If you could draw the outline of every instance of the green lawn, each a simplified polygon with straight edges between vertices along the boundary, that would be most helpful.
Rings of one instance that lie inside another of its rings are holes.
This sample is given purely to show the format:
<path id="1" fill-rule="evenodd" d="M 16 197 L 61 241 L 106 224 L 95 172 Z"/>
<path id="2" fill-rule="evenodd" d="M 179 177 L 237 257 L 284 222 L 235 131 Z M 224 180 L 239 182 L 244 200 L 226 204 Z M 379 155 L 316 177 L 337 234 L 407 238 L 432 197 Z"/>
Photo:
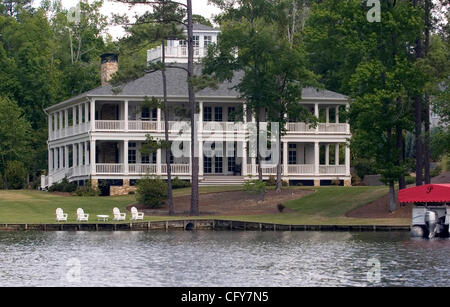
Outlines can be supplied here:
<path id="1" fill-rule="evenodd" d="M 410 219 L 357 219 L 344 217 L 347 211 L 371 202 L 387 193 L 387 187 L 320 187 L 315 189 L 314 193 L 300 199 L 287 202 L 286 206 L 295 212 L 268 215 L 234 216 L 215 216 L 216 219 L 226 219 L 275 223 L 284 224 L 347 224 L 410 225 Z M 95 222 L 97 214 L 108 214 L 112 217 L 112 207 L 118 207 L 121 211 L 125 211 L 126 206 L 135 201 L 135 196 L 131 195 L 116 197 L 66 197 L 38 191 L 10 191 L 0 190 L 0 223 L 55 223 L 55 209 L 59 207 L 69 214 L 69 222 L 75 222 L 76 216 L 76 209 L 80 207 L 90 214 L 90 220 Z M 216 192 L 240 189 L 242 187 L 200 187 L 200 193 Z M 190 195 L 190 188 L 174 190 L 175 196 Z M 163 217 L 146 217 L 145 220 L 165 220 L 174 218 L 161 216 Z M 213 218 L 203 216 L 200 218 Z"/>
<path id="2" fill-rule="evenodd" d="M 285 203 L 287 207 L 294 210 L 295 212 L 272 215 L 247 216 L 229 217 L 222 217 L 225 219 L 233 219 L 245 221 L 253 221 L 283 224 L 338 225 L 410 225 L 410 219 L 401 219 L 395 218 L 381 219 L 349 218 L 345 216 L 346 212 L 369 203 L 388 193 L 388 187 L 321 187 L 315 188 L 315 192 L 305 197 Z"/>

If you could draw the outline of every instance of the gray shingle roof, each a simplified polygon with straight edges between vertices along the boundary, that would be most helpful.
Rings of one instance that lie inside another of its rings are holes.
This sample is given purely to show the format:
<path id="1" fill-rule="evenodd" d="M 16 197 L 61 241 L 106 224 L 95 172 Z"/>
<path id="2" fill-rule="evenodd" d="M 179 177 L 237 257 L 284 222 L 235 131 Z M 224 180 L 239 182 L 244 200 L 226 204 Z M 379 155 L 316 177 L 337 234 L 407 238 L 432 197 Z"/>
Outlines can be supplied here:
<path id="1" fill-rule="evenodd" d="M 121 96 L 162 96 L 162 80 L 160 71 L 145 75 L 140 78 L 130 82 L 121 87 L 121 91 L 116 95 Z M 168 96 L 188 96 L 188 90 L 186 80 L 186 72 L 180 69 L 168 68 L 166 72 L 167 80 L 167 86 Z M 241 73 L 236 73 L 232 81 L 221 83 L 217 89 L 209 88 L 204 89 L 195 94 L 196 96 L 203 97 L 238 97 L 239 93 L 233 88 L 238 82 L 242 75 Z M 347 99 L 347 96 L 334 92 L 326 90 L 308 87 L 303 89 L 302 97 L 307 98 L 316 98 Z M 106 86 L 97 88 L 87 92 L 86 95 L 114 95 L 113 88 L 110 84 Z M 195 66 L 195 74 L 201 74 L 201 66 Z M 186 64 L 176 64 L 174 65 L 186 67 Z"/>
<path id="2" fill-rule="evenodd" d="M 120 87 L 121 91 L 117 93 L 113 91 L 113 86 L 109 85 L 96 88 L 74 97 L 64 102 L 59 103 L 58 105 L 79 98 L 91 96 L 113 96 L 117 97 L 124 96 L 162 96 L 162 79 L 160 71 L 146 75 L 133 81 L 131 81 Z M 167 91 L 169 97 L 188 97 L 188 91 L 186 79 L 186 72 L 180 69 L 168 68 L 166 72 L 167 80 Z M 233 88 L 238 82 L 242 75 L 238 71 L 231 82 L 225 82 L 220 84 L 217 89 L 209 88 L 204 89 L 196 93 L 196 97 L 212 97 L 235 98 L 239 97 L 239 93 Z M 348 99 L 347 96 L 334 92 L 322 89 L 308 87 L 303 89 L 302 96 L 303 99 Z M 195 65 L 195 74 L 201 74 L 201 65 Z M 187 66 L 187 64 L 174 64 L 178 66 Z"/>
<path id="3" fill-rule="evenodd" d="M 219 30 L 212 27 L 209 27 L 209 26 L 197 23 L 196 23 L 194 24 L 193 25 L 193 30 L 196 31 L 217 31 Z"/>

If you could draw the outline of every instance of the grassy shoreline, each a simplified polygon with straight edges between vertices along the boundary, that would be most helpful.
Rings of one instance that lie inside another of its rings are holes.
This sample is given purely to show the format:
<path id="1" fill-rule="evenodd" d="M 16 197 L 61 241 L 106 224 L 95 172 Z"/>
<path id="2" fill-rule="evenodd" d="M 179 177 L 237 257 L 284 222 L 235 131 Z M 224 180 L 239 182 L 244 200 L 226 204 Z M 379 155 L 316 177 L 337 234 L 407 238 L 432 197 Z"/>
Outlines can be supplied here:
<path id="1" fill-rule="evenodd" d="M 389 218 L 385 219 L 349 218 L 344 214 L 353 209 L 369 203 L 388 193 L 387 187 L 301 187 L 301 189 L 314 189 L 316 192 L 302 198 L 289 201 L 283 204 L 293 212 L 286 213 L 258 215 L 224 216 L 202 216 L 198 217 L 182 216 L 146 216 L 144 221 L 178 220 L 189 219 L 216 219 L 283 224 L 312 225 L 407 225 L 411 223 L 410 219 Z M 90 215 L 89 222 L 97 222 L 96 214 L 108 214 L 112 217 L 112 207 L 118 207 L 122 212 L 130 204 L 135 202 L 135 195 L 112 197 L 72 197 L 57 195 L 51 193 L 25 190 L 15 191 L 0 190 L 0 223 L 45 224 L 55 223 L 55 209 L 59 207 L 69 214 L 68 223 L 76 223 L 76 208 L 81 207 Z M 208 193 L 238 190 L 242 187 L 200 187 L 200 193 Z M 174 196 L 190 195 L 190 188 L 174 190 Z M 128 223 L 129 212 L 127 212 L 127 221 Z M 110 221 L 106 223 L 119 223 Z"/>

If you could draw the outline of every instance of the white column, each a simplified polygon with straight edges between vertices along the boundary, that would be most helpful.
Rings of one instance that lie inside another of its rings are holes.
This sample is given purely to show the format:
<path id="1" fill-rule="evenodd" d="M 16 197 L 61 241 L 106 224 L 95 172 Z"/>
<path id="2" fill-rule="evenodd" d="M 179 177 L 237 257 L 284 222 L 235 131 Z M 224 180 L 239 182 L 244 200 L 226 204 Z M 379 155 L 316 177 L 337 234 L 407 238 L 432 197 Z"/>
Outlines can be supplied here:
<path id="1" fill-rule="evenodd" d="M 328 124 L 330 121 L 329 111 L 329 107 L 326 107 L 326 123 Z"/>
<path id="2" fill-rule="evenodd" d="M 76 167 L 78 164 L 78 147 L 76 143 L 72 144 L 73 160 L 72 158 L 73 162 L 73 167 Z"/>
<path id="3" fill-rule="evenodd" d="M 69 145 L 65 145 L 64 148 L 64 168 L 67 169 L 69 168 L 69 153 L 68 149 Z"/>
<path id="4" fill-rule="evenodd" d="M 289 164 L 287 163 L 289 162 L 288 159 L 288 142 L 283 142 L 283 173 L 286 177 L 289 174 L 288 167 Z"/>
<path id="5" fill-rule="evenodd" d="M 51 114 L 49 115 L 48 116 L 48 127 L 49 139 L 53 139 L 52 123 L 52 114 Z"/>
<path id="6" fill-rule="evenodd" d="M 91 131 L 95 131 L 95 100 L 91 100 L 90 103 L 90 127 Z M 93 160 L 90 161 L 94 161 L 92 164 L 95 164 L 95 159 L 95 155 Z M 92 150 L 92 147 L 91 152 L 96 150 Z M 92 140 L 91 143 L 92 145 Z M 94 143 L 95 145 L 95 142 Z M 92 158 L 92 155 L 91 156 Z"/>
<path id="7" fill-rule="evenodd" d="M 339 165 L 339 147 L 340 149 L 339 144 L 338 142 L 336 145 L 335 143 L 335 165 Z"/>
<path id="8" fill-rule="evenodd" d="M 346 143 L 345 152 L 345 168 L 346 176 L 350 176 L 350 149 L 348 145 Z"/>
<path id="9" fill-rule="evenodd" d="M 63 147 L 59 147 L 59 168 L 62 169 L 63 169 L 64 154 Z"/>
<path id="10" fill-rule="evenodd" d="M 335 122 L 338 123 L 339 123 L 339 106 L 336 106 L 335 109 Z"/>
<path id="11" fill-rule="evenodd" d="M 124 119 L 125 131 L 128 131 L 128 120 L 129 104 L 128 100 L 125 100 L 124 103 Z M 158 116 L 160 116 L 160 110 L 158 107 Z M 159 130 L 159 118 L 158 121 L 158 126 L 157 130 Z"/>
<path id="12" fill-rule="evenodd" d="M 78 166 L 82 166 L 83 164 L 83 143 L 78 143 Z"/>
<path id="13" fill-rule="evenodd" d="M 77 111 L 77 107 L 75 106 L 73 106 L 72 111 L 72 122 L 73 130 L 75 131 L 78 121 L 77 120 L 78 115 Z"/>
<path id="14" fill-rule="evenodd" d="M 203 131 L 203 101 L 199 101 L 199 119 L 198 130 L 199 132 Z M 200 151 L 200 157 L 202 152 L 203 151 Z M 200 167 L 203 168 L 203 167 L 204 166 Z"/>
<path id="15" fill-rule="evenodd" d="M 56 168 L 57 170 L 57 163 L 56 165 L 57 160 L 56 153 L 56 148 L 53 148 L 52 151 L 51 155 L 52 159 L 52 170 L 53 172 Z"/>
<path id="16" fill-rule="evenodd" d="M 60 111 L 58 112 L 59 116 L 59 135 L 60 137 L 63 136 L 63 111 Z"/>
<path id="17" fill-rule="evenodd" d="M 348 120 L 346 121 L 347 125 L 347 134 L 350 134 L 350 126 Z M 350 106 L 347 102 L 346 106 L 346 110 L 348 113 Z"/>
<path id="18" fill-rule="evenodd" d="M 96 149 L 95 144 L 96 144 L 95 140 L 91 140 L 90 143 L 90 163 L 91 175 L 95 175 L 96 173 Z"/>
<path id="19" fill-rule="evenodd" d="M 251 157 L 251 166 L 252 164 L 251 174 L 253 175 L 258 172 L 257 171 L 256 159 L 254 156 L 252 159 Z"/>
<path id="20" fill-rule="evenodd" d="M 65 122 L 64 127 L 67 131 L 68 123 L 68 109 L 65 109 L 64 112 L 64 120 Z"/>
<path id="21" fill-rule="evenodd" d="M 314 114 L 317 119 L 319 119 L 319 107 L 318 103 L 315 103 L 314 106 Z M 316 128 L 316 133 L 320 132 L 319 131 L 319 125 L 317 125 Z"/>
<path id="22" fill-rule="evenodd" d="M 243 123 L 246 124 L 247 122 L 247 107 L 245 103 L 243 105 Z"/>
<path id="23" fill-rule="evenodd" d="M 200 138 L 198 142 L 199 146 L 199 153 L 198 151 L 199 159 L 199 176 L 203 176 L 204 174 L 204 163 L 203 146 L 203 140 L 201 139 Z M 192 161 L 192 159 L 190 159 L 190 164 Z M 192 168 L 192 165 L 191 166 Z"/>
<path id="24" fill-rule="evenodd" d="M 325 147 L 325 165 L 329 165 L 330 148 L 330 144 L 326 144 Z"/>
<path id="25" fill-rule="evenodd" d="M 162 151 L 161 148 L 158 148 L 156 154 L 156 167 L 157 175 L 161 175 L 162 173 L 161 164 L 162 158 L 161 160 L 162 155 Z M 168 150 L 170 150 L 170 148 L 165 149 Z M 166 162 L 167 164 L 167 161 Z"/>
<path id="26" fill-rule="evenodd" d="M 83 122 L 82 113 L 82 105 L 80 104 L 81 105 L 77 105 L 78 115 L 78 123 L 80 126 Z"/>
<path id="27" fill-rule="evenodd" d="M 50 174 L 53 170 L 53 151 L 49 146 L 48 153 L 48 173 Z"/>
<path id="28" fill-rule="evenodd" d="M 124 173 L 127 175 L 129 173 L 128 158 L 128 150 L 129 144 L 128 140 L 124 140 L 123 143 L 123 155 L 124 169 Z"/>
<path id="29" fill-rule="evenodd" d="M 89 121 L 88 115 L 89 113 L 89 104 L 87 101 L 86 103 L 84 103 L 85 122 L 85 124 L 86 126 Z"/>
<path id="30" fill-rule="evenodd" d="M 319 170 L 320 160 L 320 149 L 319 142 L 315 142 L 314 145 L 314 152 L 315 158 L 314 163 L 315 175 L 318 176 L 320 172 Z"/>
<path id="31" fill-rule="evenodd" d="M 241 162 L 242 170 L 242 176 L 247 176 L 247 145 L 245 141 L 243 142 L 242 143 L 242 151 L 243 149 L 242 158 L 242 164 Z"/>
<path id="32" fill-rule="evenodd" d="M 89 157 L 89 152 L 88 147 L 89 142 L 85 141 L 87 142 L 84 142 L 85 154 L 85 165 L 89 165 L 90 164 Z M 85 114 L 87 114 L 86 112 Z"/>

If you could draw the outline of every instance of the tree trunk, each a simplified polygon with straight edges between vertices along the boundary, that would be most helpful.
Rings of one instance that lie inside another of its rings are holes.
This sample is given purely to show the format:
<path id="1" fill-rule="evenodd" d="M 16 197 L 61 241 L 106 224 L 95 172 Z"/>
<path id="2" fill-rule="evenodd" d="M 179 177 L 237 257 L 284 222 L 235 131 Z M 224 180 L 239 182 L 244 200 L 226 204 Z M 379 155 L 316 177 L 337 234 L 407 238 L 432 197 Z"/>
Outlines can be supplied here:
<path id="1" fill-rule="evenodd" d="M 416 153 L 416 186 L 419 186 L 423 184 L 423 164 L 422 141 L 422 98 L 419 96 L 414 97 L 415 121 L 415 137 L 416 145 L 415 143 Z M 416 60 L 422 57 L 422 43 L 419 37 L 416 41 L 415 54 Z M 415 8 L 418 4 L 418 0 L 413 0 L 413 5 Z"/>
<path id="2" fill-rule="evenodd" d="M 404 155 L 403 136 L 403 132 L 400 126 L 396 125 L 396 144 L 398 152 L 398 164 L 403 167 L 404 163 Z M 406 188 L 406 183 L 405 176 L 402 172 L 402 174 L 399 178 L 399 189 L 401 190 Z"/>
<path id="3" fill-rule="evenodd" d="M 197 129 L 195 121 L 196 107 L 195 95 L 191 79 L 194 74 L 194 63 L 193 56 L 194 52 L 193 43 L 193 31 L 192 8 L 192 0 L 187 0 L 187 22 L 188 24 L 187 29 L 188 35 L 187 39 L 188 41 L 188 90 L 190 109 L 191 135 L 191 161 L 192 159 L 191 168 L 192 183 L 191 194 L 191 202 L 190 215 L 195 216 L 199 216 L 199 208 L 198 204 L 199 194 L 198 185 L 199 163 L 199 159 L 196 155 L 196 145 L 198 147 L 196 128 Z"/>
<path id="4" fill-rule="evenodd" d="M 257 156 L 258 174 L 258 180 L 261 181 L 263 180 L 263 174 L 261 164 L 260 144 L 259 135 L 260 137 L 260 111 L 258 108 L 256 116 L 257 126 Z"/>
<path id="5" fill-rule="evenodd" d="M 425 95 L 424 112 L 424 146 L 423 150 L 424 166 L 424 176 L 425 184 L 430 184 L 431 182 L 430 167 L 430 112 L 429 97 L 426 93 Z"/>
<path id="6" fill-rule="evenodd" d="M 430 102 L 429 95 L 425 92 L 424 105 L 424 112 L 423 117 L 424 125 L 424 145 L 423 156 L 424 160 L 425 184 L 431 184 L 430 165 Z M 429 50 L 430 44 L 431 20 L 431 13 L 432 5 L 431 0 L 425 0 L 425 34 L 424 51 L 425 57 L 428 57 Z"/>
<path id="7" fill-rule="evenodd" d="M 167 99 L 167 84 L 165 66 L 165 43 L 166 42 L 162 41 L 162 61 L 163 67 L 161 71 L 162 75 L 163 89 L 163 96 L 164 118 L 165 127 L 164 131 L 165 137 L 165 141 L 168 146 L 169 142 L 169 124 L 168 119 L 169 115 Z M 166 147 L 166 161 L 167 171 L 168 193 L 168 198 L 169 214 L 170 216 L 175 215 L 174 203 L 173 202 L 172 180 L 171 176 L 170 153 L 170 149 Z"/>
<path id="8" fill-rule="evenodd" d="M 389 210 L 391 213 L 395 211 L 396 209 L 395 191 L 394 181 L 391 181 L 389 184 Z"/>
<path id="9" fill-rule="evenodd" d="M 278 193 L 282 191 L 282 179 L 281 177 L 282 173 L 281 154 L 282 156 L 281 141 L 281 127 L 279 127 L 278 132 L 277 140 L 278 146 L 278 152 L 277 169 L 276 188 L 276 192 L 278 192 Z"/>

